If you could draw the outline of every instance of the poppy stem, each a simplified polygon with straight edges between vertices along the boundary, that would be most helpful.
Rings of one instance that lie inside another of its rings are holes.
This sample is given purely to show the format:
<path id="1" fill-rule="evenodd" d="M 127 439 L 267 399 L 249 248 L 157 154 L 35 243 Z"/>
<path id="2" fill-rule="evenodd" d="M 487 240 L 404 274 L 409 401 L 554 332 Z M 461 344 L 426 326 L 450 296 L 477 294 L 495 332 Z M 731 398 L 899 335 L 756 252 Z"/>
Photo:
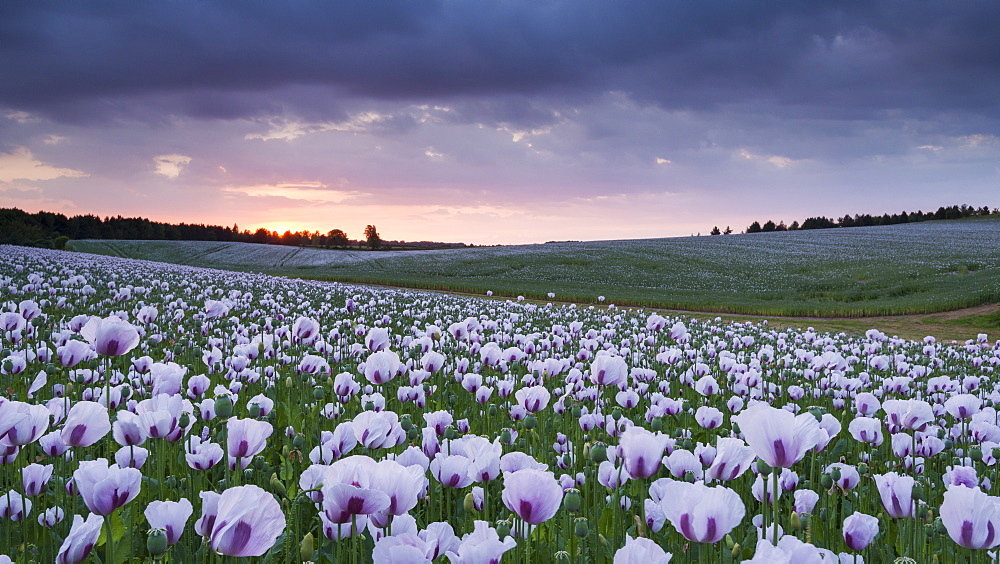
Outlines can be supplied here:
<path id="1" fill-rule="evenodd" d="M 772 497 L 773 515 L 773 536 L 772 540 L 774 545 L 777 545 L 778 537 L 778 501 L 779 475 L 780 471 L 777 467 L 772 470 L 772 489 L 771 493 Z"/>

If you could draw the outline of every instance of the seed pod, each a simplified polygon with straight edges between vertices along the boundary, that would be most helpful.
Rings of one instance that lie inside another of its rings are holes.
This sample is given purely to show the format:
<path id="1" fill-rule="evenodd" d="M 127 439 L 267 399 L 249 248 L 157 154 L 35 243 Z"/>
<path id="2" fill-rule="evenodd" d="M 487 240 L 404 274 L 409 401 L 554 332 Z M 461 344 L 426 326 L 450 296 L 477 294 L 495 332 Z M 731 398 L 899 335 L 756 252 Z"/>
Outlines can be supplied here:
<path id="1" fill-rule="evenodd" d="M 590 454 L 592 460 L 597 464 L 608 460 L 607 456 L 606 447 L 603 443 L 597 442 L 591 447 Z"/>
<path id="2" fill-rule="evenodd" d="M 167 550 L 168 544 L 168 540 L 165 532 L 161 529 L 153 529 L 149 531 L 146 543 L 147 550 L 151 556 L 156 557 L 163 554 Z"/>
<path id="3" fill-rule="evenodd" d="M 215 410 L 217 418 L 224 420 L 232 416 L 233 410 L 233 405 L 231 397 L 227 395 L 223 395 L 215 400 Z"/>
<path id="4" fill-rule="evenodd" d="M 589 524 L 586 518 L 581 517 L 574 520 L 574 534 L 578 537 L 582 538 L 588 536 L 590 531 L 589 528 Z"/>
<path id="5" fill-rule="evenodd" d="M 529 414 L 523 419 L 523 424 L 526 429 L 532 429 L 536 428 L 538 423 L 537 418 L 533 415 Z"/>
<path id="6" fill-rule="evenodd" d="M 579 512 L 582 506 L 582 497 L 578 489 L 570 489 L 566 491 L 563 502 L 564 501 L 564 508 L 571 513 L 575 513 Z"/>

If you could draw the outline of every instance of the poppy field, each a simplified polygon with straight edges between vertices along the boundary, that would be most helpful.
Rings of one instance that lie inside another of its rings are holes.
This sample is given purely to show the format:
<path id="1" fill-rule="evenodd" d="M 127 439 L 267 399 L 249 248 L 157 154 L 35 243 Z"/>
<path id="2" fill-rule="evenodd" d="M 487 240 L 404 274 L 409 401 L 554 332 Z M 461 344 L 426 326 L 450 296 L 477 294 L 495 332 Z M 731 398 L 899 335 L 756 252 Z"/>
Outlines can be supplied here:
<path id="1" fill-rule="evenodd" d="M 241 271 L 348 282 L 381 284 L 482 294 L 489 290 L 500 296 L 545 300 L 550 291 L 561 301 L 600 305 L 596 296 L 605 295 L 611 304 L 725 313 L 782 316 L 860 317 L 940 312 L 1000 301 L 1000 218 L 952 221 L 938 221 L 884 226 L 618 241 L 596 241 L 418 251 L 335 251 L 311 248 L 221 242 L 84 240 L 69 243 L 77 251 Z"/>
<path id="2" fill-rule="evenodd" d="M 996 409 L 1000 342 L 985 334 L 963 343 L 903 340 L 871 328 L 863 337 L 704 319 L 598 304 L 542 304 L 303 280 L 0 245 L 0 562 L 463 562 L 699 562 L 805 563 L 995 562 L 1000 531 L 1000 422 Z"/>

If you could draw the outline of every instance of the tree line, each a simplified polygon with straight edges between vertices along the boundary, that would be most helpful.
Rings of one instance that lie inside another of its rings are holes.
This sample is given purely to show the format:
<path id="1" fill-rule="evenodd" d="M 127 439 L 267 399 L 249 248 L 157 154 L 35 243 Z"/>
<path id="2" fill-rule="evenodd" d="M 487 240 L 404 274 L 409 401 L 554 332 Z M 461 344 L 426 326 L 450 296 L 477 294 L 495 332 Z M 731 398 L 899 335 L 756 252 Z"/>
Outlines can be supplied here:
<path id="1" fill-rule="evenodd" d="M 153 221 L 142 217 L 127 218 L 120 216 L 102 218 L 92 214 L 70 216 L 44 211 L 31 214 L 17 208 L 0 208 L 0 244 L 9 244 L 62 249 L 70 239 L 163 240 L 238 242 L 339 249 L 367 247 L 371 250 L 397 248 L 404 249 L 462 247 L 462 243 L 383 241 L 374 225 L 367 225 L 363 240 L 351 240 L 343 229 L 333 229 L 328 232 L 288 231 L 281 233 L 263 228 L 242 231 L 235 223 L 232 227 L 185 223 L 173 224 Z"/>
<path id="2" fill-rule="evenodd" d="M 924 212 L 920 211 L 878 215 L 864 214 L 846 215 L 839 218 L 828 218 L 824 216 L 806 218 L 801 224 L 797 221 L 793 221 L 791 225 L 786 225 L 783 220 L 776 223 L 772 220 L 768 220 L 762 225 L 759 221 L 755 221 L 748 226 L 745 233 L 751 233 L 847 227 L 890 225 L 934 220 L 957 219 L 972 217 L 979 217 L 1000 214 L 1000 208 L 992 208 L 988 206 L 976 207 L 964 204 L 945 207 L 940 207 L 934 212 Z M 717 226 L 711 231 L 711 235 L 729 234 L 731 230 L 728 226 L 723 233 Z"/>

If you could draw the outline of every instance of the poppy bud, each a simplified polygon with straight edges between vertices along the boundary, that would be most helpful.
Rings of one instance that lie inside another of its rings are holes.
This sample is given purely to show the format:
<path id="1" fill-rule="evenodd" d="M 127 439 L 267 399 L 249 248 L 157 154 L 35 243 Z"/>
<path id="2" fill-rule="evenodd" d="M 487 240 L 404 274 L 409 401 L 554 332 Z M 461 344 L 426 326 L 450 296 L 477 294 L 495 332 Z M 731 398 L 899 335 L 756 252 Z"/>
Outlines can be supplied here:
<path id="1" fill-rule="evenodd" d="M 325 396 L 325 392 L 322 387 L 316 385 L 313 389 L 313 398 L 317 400 L 322 400 Z"/>
<path id="2" fill-rule="evenodd" d="M 737 543 L 731 550 L 731 557 L 733 561 L 735 561 L 741 558 L 742 547 Z"/>
<path id="3" fill-rule="evenodd" d="M 571 408 L 570 412 L 572 416 L 576 419 L 580 419 L 579 418 L 582 414 L 582 410 L 580 406 L 579 405 L 575 405 Z"/>
<path id="4" fill-rule="evenodd" d="M 612 412 L 612 417 L 616 422 L 620 420 L 622 417 L 622 411 L 620 407 L 615 407 Z"/>
<path id="5" fill-rule="evenodd" d="M 566 493 L 563 501 L 565 509 L 571 513 L 576 513 L 580 511 L 582 504 L 582 498 L 579 491 L 575 489 L 569 489 Z"/>
<path id="6" fill-rule="evenodd" d="M 305 437 L 300 433 L 294 436 L 292 440 L 292 444 L 295 449 L 300 450 L 304 447 L 305 443 Z"/>
<path id="7" fill-rule="evenodd" d="M 510 444 L 512 440 L 511 433 L 509 429 L 504 429 L 501 433 L 500 437 L 502 442 L 506 444 Z"/>
<path id="8" fill-rule="evenodd" d="M 167 537 L 165 533 L 162 529 L 153 529 L 149 531 L 146 544 L 148 553 L 155 557 L 161 555 L 166 551 L 168 546 Z"/>
<path id="9" fill-rule="evenodd" d="M 223 395 L 215 400 L 215 405 L 214 405 L 217 418 L 223 420 L 228 419 L 233 414 L 233 405 L 231 397 L 227 395 Z"/>
<path id="10" fill-rule="evenodd" d="M 178 424 L 182 429 L 186 429 L 190 423 L 190 414 L 187 412 L 182 412 L 178 420 Z"/>
<path id="11" fill-rule="evenodd" d="M 757 460 L 757 466 L 758 472 L 763 476 L 769 476 L 772 471 L 771 467 L 763 460 Z"/>
<path id="12" fill-rule="evenodd" d="M 586 518 L 581 517 L 574 520 L 574 534 L 578 537 L 585 537 L 589 535 L 589 524 Z"/>
<path id="13" fill-rule="evenodd" d="M 286 497 L 287 493 L 287 490 L 285 486 L 278 478 L 277 473 L 272 473 L 269 484 L 272 491 L 282 497 Z"/>
<path id="14" fill-rule="evenodd" d="M 650 426 L 651 430 L 656 431 L 661 431 L 663 423 L 661 418 L 656 417 L 651 421 Z"/>
<path id="15" fill-rule="evenodd" d="M 599 464 L 609 459 L 607 457 L 606 447 L 603 443 L 597 442 L 591 447 L 590 454 L 591 458 L 595 463 Z"/>
<path id="16" fill-rule="evenodd" d="M 836 482 L 840 480 L 841 476 L 841 473 L 840 468 L 836 467 L 831 468 L 829 473 L 832 480 Z"/>
<path id="17" fill-rule="evenodd" d="M 510 536 L 510 524 L 505 521 L 497 521 L 495 529 L 500 539 Z"/>
<path id="18" fill-rule="evenodd" d="M 490 404 L 488 408 L 488 415 L 492 418 L 497 416 L 498 412 L 497 406 L 494 404 Z"/>
<path id="19" fill-rule="evenodd" d="M 248 410 L 250 418 L 255 419 L 260 418 L 261 409 L 260 404 L 254 403 L 249 406 Z"/>
<path id="20" fill-rule="evenodd" d="M 416 426 L 411 426 L 406 432 L 407 439 L 411 441 L 417 439 L 420 434 L 420 430 L 415 427 Z"/>
<path id="21" fill-rule="evenodd" d="M 972 447 L 974 448 L 969 449 L 969 457 L 974 461 L 981 461 L 983 458 L 983 454 L 981 449 L 977 447 Z"/>
<path id="22" fill-rule="evenodd" d="M 802 526 L 801 518 L 797 512 L 792 511 L 790 521 L 790 529 L 793 531 L 797 531 L 801 530 Z"/>
<path id="23" fill-rule="evenodd" d="M 828 489 L 832 487 L 833 483 L 833 479 L 831 475 L 825 473 L 821 475 L 820 484 L 824 489 Z"/>
<path id="24" fill-rule="evenodd" d="M 445 438 L 451 440 L 456 440 L 459 436 L 458 432 L 453 426 L 448 426 L 445 431 Z"/>
<path id="25" fill-rule="evenodd" d="M 537 419 L 534 415 L 528 414 L 523 421 L 524 427 L 527 429 L 533 429 L 537 427 Z"/>
<path id="26" fill-rule="evenodd" d="M 303 562 L 309 562 L 313 560 L 314 544 L 314 538 L 311 532 L 308 532 L 303 538 L 300 545 L 300 557 Z"/>

